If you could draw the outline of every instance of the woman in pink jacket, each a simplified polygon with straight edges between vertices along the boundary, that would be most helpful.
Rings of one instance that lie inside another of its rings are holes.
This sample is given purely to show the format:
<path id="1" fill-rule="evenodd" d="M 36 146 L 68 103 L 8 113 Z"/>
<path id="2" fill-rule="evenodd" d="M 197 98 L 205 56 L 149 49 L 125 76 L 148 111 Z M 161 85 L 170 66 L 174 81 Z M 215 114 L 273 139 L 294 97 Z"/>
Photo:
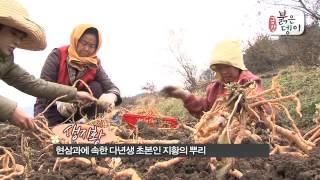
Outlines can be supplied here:
<path id="1" fill-rule="evenodd" d="M 206 97 L 198 97 L 183 89 L 178 87 L 172 86 L 167 86 L 161 91 L 167 95 L 167 96 L 181 99 L 184 103 L 185 108 L 195 117 L 200 118 L 203 114 L 203 112 L 209 111 L 212 106 L 218 97 L 226 95 L 225 83 L 236 82 L 243 84 L 249 81 L 253 81 L 256 83 L 258 91 L 262 91 L 262 83 L 260 78 L 246 69 L 244 62 L 239 41 L 235 41 L 227 40 L 228 41 L 223 41 L 217 44 L 218 45 L 214 48 L 210 64 L 210 68 L 216 73 L 216 77 L 214 81 L 210 83 L 206 89 Z"/>

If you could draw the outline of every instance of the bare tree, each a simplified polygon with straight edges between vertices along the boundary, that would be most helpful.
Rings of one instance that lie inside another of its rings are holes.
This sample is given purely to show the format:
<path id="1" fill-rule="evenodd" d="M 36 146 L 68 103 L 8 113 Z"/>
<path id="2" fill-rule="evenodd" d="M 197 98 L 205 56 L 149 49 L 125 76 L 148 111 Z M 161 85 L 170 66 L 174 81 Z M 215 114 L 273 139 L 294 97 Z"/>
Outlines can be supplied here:
<path id="1" fill-rule="evenodd" d="M 311 0 L 305 1 L 305 2 L 301 0 L 298 0 L 296 1 L 300 3 L 300 6 L 297 7 L 300 8 L 310 16 L 313 18 L 314 18 L 315 21 L 319 21 L 320 20 L 320 16 L 319 12 L 320 8 L 320 0 Z M 309 8 L 308 6 L 309 3 Z"/>
<path id="2" fill-rule="evenodd" d="M 142 88 L 142 90 L 147 92 L 148 93 L 153 94 L 151 93 L 155 93 L 156 89 L 156 87 L 153 82 L 147 82 L 146 85 L 145 84 Z"/>
<path id="3" fill-rule="evenodd" d="M 199 75 L 198 86 L 199 86 L 203 88 L 205 88 L 213 81 L 215 74 L 215 72 L 214 72 L 209 68 L 207 69 L 201 73 L 200 77 Z"/>
<path id="4" fill-rule="evenodd" d="M 320 19 L 320 13 L 319 15 L 320 5 L 320 0 L 273 0 L 273 5 L 279 5 L 286 6 L 291 8 L 296 9 L 303 11 L 306 15 L 312 18 L 313 22 L 317 23 Z"/>
<path id="5" fill-rule="evenodd" d="M 169 35 L 169 49 L 176 59 L 179 64 L 180 68 L 178 68 L 177 72 L 182 76 L 184 80 L 184 84 L 186 89 L 192 92 L 194 90 L 195 90 L 198 85 L 197 76 L 197 69 L 196 65 L 192 64 L 191 58 L 184 51 L 182 47 L 183 45 L 183 40 L 180 36 L 179 38 L 179 33 L 176 32 L 172 30 Z"/>
<path id="6" fill-rule="evenodd" d="M 196 66 L 191 63 L 191 59 L 185 56 L 181 55 L 182 56 L 176 57 L 178 62 L 180 65 L 181 69 L 177 70 L 179 71 L 177 72 L 183 76 L 185 80 L 184 81 L 186 82 L 184 82 L 186 89 L 192 92 L 197 86 L 198 85 L 196 76 L 197 70 Z"/>

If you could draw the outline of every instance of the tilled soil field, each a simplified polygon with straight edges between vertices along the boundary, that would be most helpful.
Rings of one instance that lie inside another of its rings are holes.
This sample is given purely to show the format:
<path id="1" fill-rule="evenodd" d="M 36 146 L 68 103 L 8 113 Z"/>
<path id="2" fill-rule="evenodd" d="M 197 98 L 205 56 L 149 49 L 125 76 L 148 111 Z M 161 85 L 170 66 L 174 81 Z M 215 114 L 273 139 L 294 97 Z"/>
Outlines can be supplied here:
<path id="1" fill-rule="evenodd" d="M 257 179 L 261 180 L 266 179 L 299 179 L 303 180 L 310 179 L 320 179 L 320 147 L 318 146 L 311 151 L 308 158 L 299 158 L 284 154 L 277 155 L 273 155 L 267 158 L 236 158 L 235 168 L 239 170 L 243 173 L 242 179 Z M 122 164 L 113 170 L 115 173 L 124 169 L 131 168 L 135 169 L 142 179 L 198 179 L 215 179 L 208 164 L 209 158 L 204 157 L 190 158 L 169 168 L 161 169 L 148 173 L 148 168 L 157 162 L 162 161 L 169 160 L 169 157 L 146 158 L 128 157 L 121 158 Z M 15 179 L 25 179 L 26 175 L 30 179 L 81 179 L 112 179 L 112 174 L 107 176 L 100 175 L 93 171 L 90 166 L 68 163 L 61 166 L 57 171 L 53 172 L 53 167 L 56 159 L 49 153 L 41 152 L 40 143 L 35 139 L 29 138 L 29 163 L 32 167 L 21 177 L 15 177 Z M 19 129 L 13 126 L 2 124 L 0 126 L 0 135 L 1 133 L 0 145 L 6 147 L 11 148 L 17 164 L 26 165 L 26 160 L 22 155 L 20 146 L 21 140 L 21 134 Z M 140 125 L 139 136 L 145 139 L 151 139 L 166 140 L 179 139 L 183 143 L 191 143 L 192 139 L 190 131 L 181 128 L 173 130 L 161 130 L 150 128 L 144 125 Z M 97 164 L 106 168 L 103 158 L 97 159 Z M 234 177 L 226 176 L 225 179 L 235 179 Z M 122 178 L 126 180 L 131 178 Z"/>

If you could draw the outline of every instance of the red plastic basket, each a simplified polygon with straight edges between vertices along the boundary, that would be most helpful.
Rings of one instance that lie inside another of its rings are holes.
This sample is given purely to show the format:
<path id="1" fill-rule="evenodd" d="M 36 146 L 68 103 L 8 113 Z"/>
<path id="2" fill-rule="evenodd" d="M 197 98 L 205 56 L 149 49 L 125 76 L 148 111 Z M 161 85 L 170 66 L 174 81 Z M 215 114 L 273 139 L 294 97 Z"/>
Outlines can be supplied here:
<path id="1" fill-rule="evenodd" d="M 135 128 L 138 121 L 142 121 L 146 122 L 149 126 L 155 128 L 155 127 L 160 128 L 177 128 L 178 122 L 177 124 L 177 119 L 172 117 L 164 117 L 158 118 L 160 117 L 142 115 L 136 114 L 127 113 L 122 115 L 122 120 L 126 121 L 131 128 Z"/>

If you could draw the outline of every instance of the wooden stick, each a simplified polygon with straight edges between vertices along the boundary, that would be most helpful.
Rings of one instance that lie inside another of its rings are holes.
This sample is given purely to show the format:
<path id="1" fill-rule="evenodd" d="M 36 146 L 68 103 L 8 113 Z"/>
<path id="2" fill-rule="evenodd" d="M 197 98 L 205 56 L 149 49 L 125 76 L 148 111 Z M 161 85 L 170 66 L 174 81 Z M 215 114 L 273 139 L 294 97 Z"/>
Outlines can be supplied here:
<path id="1" fill-rule="evenodd" d="M 226 128 L 227 137 L 230 143 L 230 140 L 231 142 L 228 129 L 230 125 L 231 120 L 234 115 L 234 114 L 236 111 L 238 107 L 238 103 L 239 105 L 241 98 L 242 100 L 243 94 L 240 94 L 238 97 L 237 101 L 236 101 L 233 109 L 229 117 L 228 118 L 227 124 L 225 128 Z"/>

